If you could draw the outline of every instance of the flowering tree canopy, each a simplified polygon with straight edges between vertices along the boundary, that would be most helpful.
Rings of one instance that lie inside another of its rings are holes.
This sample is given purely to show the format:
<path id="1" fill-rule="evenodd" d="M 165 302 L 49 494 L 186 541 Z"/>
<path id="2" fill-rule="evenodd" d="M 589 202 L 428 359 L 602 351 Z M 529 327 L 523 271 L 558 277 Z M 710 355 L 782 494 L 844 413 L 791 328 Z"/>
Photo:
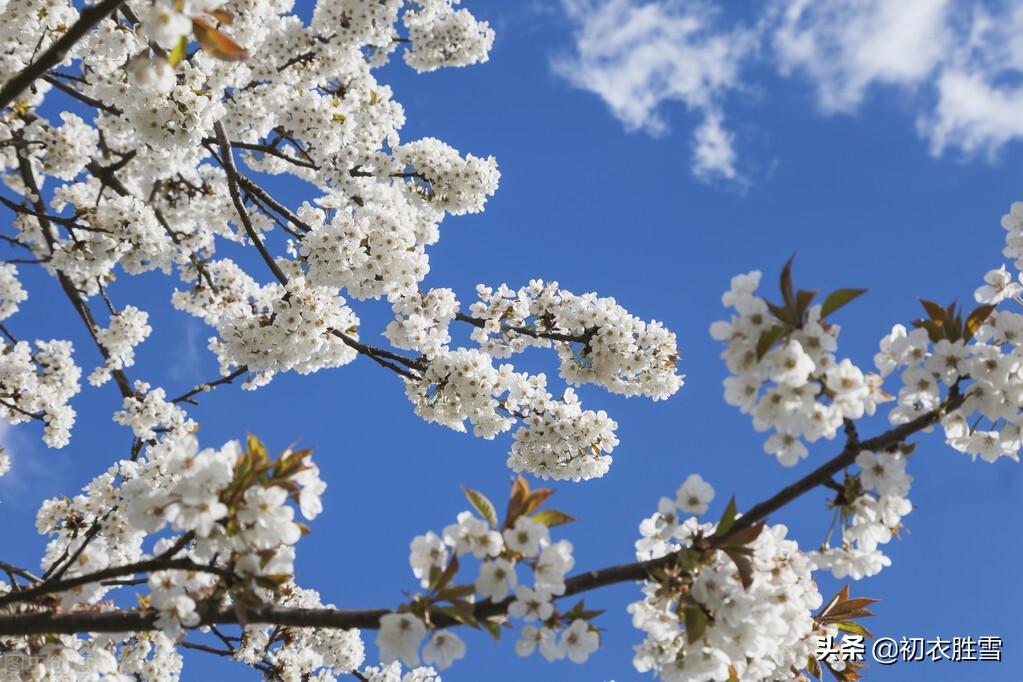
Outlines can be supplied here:
<path id="1" fill-rule="evenodd" d="M 459 151 L 436 138 L 403 139 L 404 111 L 378 73 L 397 58 L 419 73 L 486 62 L 495 31 L 452 0 L 318 0 L 308 22 L 293 14 L 290 0 L 106 0 L 86 5 L 65 0 L 0 0 L 4 13 L 0 67 L 0 201 L 13 217 L 0 234 L 7 258 L 0 266 L 0 416 L 8 425 L 33 424 L 49 448 L 73 448 L 76 413 L 71 401 L 83 391 L 118 391 L 125 442 L 79 494 L 45 501 L 35 527 L 49 542 L 37 568 L 0 563 L 0 661 L 21 661 L 11 679 L 174 680 L 182 678 L 183 650 L 230 658 L 273 680 L 432 681 L 467 652 L 460 630 L 477 629 L 508 640 L 519 655 L 582 663 L 601 645 L 600 612 L 575 596 L 617 583 L 637 584 L 628 612 L 640 633 L 634 668 L 666 680 L 776 680 L 831 674 L 839 680 L 859 679 L 860 666 L 813 655 L 819 637 L 864 636 L 869 597 L 820 594 L 814 574 L 860 580 L 891 565 L 884 551 L 909 514 L 913 436 L 937 426 L 949 447 L 987 462 L 1017 458 L 1023 443 L 1023 316 L 1006 308 L 1023 290 L 1006 267 L 988 272 L 972 306 L 923 301 L 923 317 L 882 337 L 873 368 L 860 368 L 838 350 L 841 314 L 864 289 L 801 290 L 787 262 L 776 287 L 763 285 L 760 271 L 737 275 L 722 298 L 725 319 L 710 327 L 728 370 L 723 399 L 747 416 L 781 466 L 800 464 L 812 445 L 831 453 L 816 469 L 750 507 L 714 495 L 723 484 L 692 474 L 640 524 L 634 550 L 623 548 L 621 565 L 577 567 L 568 533 L 574 516 L 553 506 L 547 481 L 584 482 L 608 474 L 619 439 L 613 415 L 582 403 L 574 388 L 588 384 L 622 396 L 664 401 L 683 388 L 677 335 L 658 321 L 638 318 L 605 294 L 571 292 L 553 281 L 477 284 L 474 301 L 459 301 L 453 289 L 423 287 L 444 218 L 482 212 L 499 185 L 497 160 Z M 295 553 L 315 526 L 325 486 L 310 449 L 271 452 L 255 434 L 226 443 L 205 443 L 190 409 L 213 391 L 258 390 L 287 372 L 305 375 L 372 361 L 421 419 L 489 441 L 508 433 L 507 466 L 515 476 L 510 492 L 464 489 L 469 509 L 410 541 L 410 583 L 395 586 L 395 603 L 358 611 L 328 604 L 295 574 Z M 138 305 L 119 302 L 113 283 L 156 272 L 175 281 L 171 304 L 206 325 L 220 375 L 181 390 L 151 384 L 135 370 L 135 353 L 161 321 Z M 816 487 L 830 489 L 834 528 L 824 545 L 802 545 L 771 515 Z M 34 303 L 83 325 L 103 361 L 90 367 L 69 339 L 22 339 L 17 311 Z M 1023 268 L 1023 203 L 1005 215 L 1006 255 Z M 533 371 L 520 358 L 533 349 L 556 357 L 557 378 Z M 57 286 L 38 296 L 21 283 L 25 268 L 41 269 Z M 887 410 L 888 429 L 860 434 L 859 421 Z M 266 180 L 288 175 L 302 191 L 274 196 Z M 363 324 L 360 311 L 390 306 L 386 326 Z M 420 588 L 399 603 L 401 588 Z"/>

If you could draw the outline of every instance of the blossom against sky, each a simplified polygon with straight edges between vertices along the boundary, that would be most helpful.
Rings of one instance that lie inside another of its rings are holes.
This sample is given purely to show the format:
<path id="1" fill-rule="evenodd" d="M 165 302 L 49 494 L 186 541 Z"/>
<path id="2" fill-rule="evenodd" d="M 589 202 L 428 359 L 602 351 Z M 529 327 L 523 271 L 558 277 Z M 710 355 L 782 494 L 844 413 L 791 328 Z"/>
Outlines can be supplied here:
<path id="1" fill-rule="evenodd" d="M 718 506 L 733 493 L 743 507 L 764 498 L 834 454 L 834 444 L 817 443 L 797 468 L 781 468 L 745 418 L 721 399 L 725 370 L 707 328 L 726 314 L 719 298 L 733 275 L 759 267 L 771 284 L 784 261 L 795 252 L 798 281 L 814 287 L 864 286 L 872 290 L 840 315 L 844 353 L 868 367 L 890 325 L 920 316 L 917 297 L 968 301 L 986 271 L 1003 263 L 1000 218 L 1023 192 L 1011 34 L 1016 15 L 1008 3 L 766 3 L 736 14 L 693 3 L 506 3 L 466 0 L 466 4 L 498 34 L 488 64 L 418 76 L 397 61 L 383 75 L 407 110 L 406 140 L 435 135 L 466 153 L 497 158 L 502 181 L 485 214 L 452 218 L 431 257 L 427 286 L 450 286 L 466 301 L 479 281 L 523 286 L 532 278 L 558 279 L 565 288 L 611 296 L 641 319 L 659 319 L 678 334 L 687 385 L 672 399 L 656 403 L 580 388 L 589 406 L 612 411 L 620 426 L 614 466 L 600 481 L 557 485 L 557 506 L 580 517 L 570 530 L 577 570 L 632 560 L 638 525 L 694 471 L 715 486 Z M 408 562 L 412 537 L 448 525 L 466 505 L 458 485 L 473 486 L 499 501 L 508 489 L 507 438 L 487 442 L 423 422 L 412 414 L 397 379 L 371 363 L 359 361 L 344 369 L 305 377 L 284 374 L 256 393 L 226 387 L 193 410 L 209 447 L 254 432 L 278 449 L 295 441 L 313 447 L 327 490 L 311 535 L 302 540 L 296 566 L 300 580 L 343 608 L 392 606 L 417 585 Z M 940 664 L 871 669 L 869 679 L 1007 679 L 1023 671 L 1017 643 L 1023 631 L 1009 608 L 1023 597 L 1017 578 L 1021 480 L 1014 463 L 976 464 L 926 436 L 913 461 L 915 510 L 905 519 L 909 532 L 886 548 L 894 565 L 879 577 L 853 587 L 881 599 L 870 629 L 888 636 L 1003 636 L 1007 661 L 996 667 L 966 668 Z M 12 474 L 0 480 L 0 496 L 14 563 L 37 562 L 44 540 L 32 532 L 34 511 L 41 499 L 75 490 L 106 466 L 123 433 L 109 418 L 121 399 L 112 391 L 91 391 L 74 402 L 79 412 L 73 449 L 51 452 L 13 428 L 2 435 L 14 454 Z M 605 609 L 601 645 L 584 667 L 516 656 L 511 638 L 494 645 L 486 635 L 463 632 L 467 656 L 444 674 L 447 680 L 641 679 L 631 666 L 632 647 L 641 640 L 623 607 L 640 596 L 627 584 L 587 597 L 588 606 Z M 137 366 L 174 387 L 216 377 L 216 361 L 205 348 L 210 331 L 168 305 L 168 283 L 148 274 L 115 291 L 122 301 L 145 303 L 152 319 L 170 320 L 137 349 Z M 828 532 L 820 493 L 774 517 L 809 547 Z M 198 655 L 187 660 L 186 679 L 251 679 L 251 670 Z M 54 314 L 27 306 L 23 314 L 39 337 L 71 337 L 85 350 L 89 341 Z M 39 299 L 56 286 L 29 271 L 24 277 Z M 303 197 L 301 183 L 270 182 L 281 196 Z M 384 307 L 362 318 L 381 330 L 391 316 Z M 529 356 L 537 371 L 555 372 L 549 358 Z"/>

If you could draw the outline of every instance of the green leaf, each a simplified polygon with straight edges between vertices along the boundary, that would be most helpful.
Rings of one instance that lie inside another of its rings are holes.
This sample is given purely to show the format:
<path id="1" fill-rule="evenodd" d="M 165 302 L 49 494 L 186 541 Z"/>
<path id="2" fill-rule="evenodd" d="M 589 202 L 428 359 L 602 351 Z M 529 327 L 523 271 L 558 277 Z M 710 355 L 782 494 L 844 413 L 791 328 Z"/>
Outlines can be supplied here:
<path id="1" fill-rule="evenodd" d="M 749 589 L 753 581 L 752 563 L 746 554 L 740 549 L 728 547 L 722 550 L 732 559 L 738 571 L 741 583 L 745 589 Z"/>
<path id="2" fill-rule="evenodd" d="M 531 497 L 531 492 L 528 483 L 520 473 L 512 485 L 507 507 L 506 516 L 504 524 L 504 528 L 509 528 L 513 527 L 516 520 L 524 511 Z"/>
<path id="3" fill-rule="evenodd" d="M 773 346 L 783 332 L 783 326 L 774 326 L 762 332 L 757 342 L 756 349 L 756 355 L 758 362 L 762 359 Z"/>
<path id="4" fill-rule="evenodd" d="M 452 601 L 458 599 L 463 599 L 474 594 L 476 587 L 472 584 L 458 585 L 443 588 L 437 594 L 437 598 L 441 600 L 448 600 Z"/>
<path id="5" fill-rule="evenodd" d="M 850 620 L 851 621 L 841 621 L 833 624 L 840 630 L 853 634 L 862 636 L 866 638 L 873 638 L 873 635 L 864 627 L 860 624 Z"/>
<path id="6" fill-rule="evenodd" d="M 471 607 L 467 610 L 461 606 L 468 603 L 461 601 L 455 601 L 451 607 L 445 606 L 431 606 L 430 608 L 440 612 L 448 616 L 453 620 L 459 623 L 473 627 L 478 627 L 479 625 L 474 616 Z"/>
<path id="7" fill-rule="evenodd" d="M 811 674 L 818 680 L 822 680 L 822 673 L 819 662 L 811 655 L 807 661 L 806 667 L 807 671 Z"/>
<path id="8" fill-rule="evenodd" d="M 212 56 L 225 61 L 240 61 L 248 58 L 248 52 L 230 37 L 203 19 L 192 17 L 193 32 L 204 51 Z"/>
<path id="9" fill-rule="evenodd" d="M 822 306 L 821 313 L 823 319 L 868 291 L 867 289 L 857 289 L 848 288 L 837 290 L 828 295 Z"/>
<path id="10" fill-rule="evenodd" d="M 779 306 L 765 301 L 766 304 L 770 312 L 779 320 L 792 327 L 799 327 L 801 320 L 798 319 L 794 311 L 784 306 Z"/>
<path id="11" fill-rule="evenodd" d="M 734 524 L 737 511 L 734 495 L 729 501 L 717 525 L 714 537 L 722 537 L 727 534 Z"/>
<path id="12" fill-rule="evenodd" d="M 931 319 L 937 321 L 944 321 L 946 317 L 945 309 L 937 303 L 924 299 L 920 299 L 920 303 L 925 309 Z"/>
<path id="13" fill-rule="evenodd" d="M 736 548 L 743 547 L 753 542 L 761 533 L 764 527 L 764 522 L 760 522 L 749 527 L 740 530 L 729 536 L 728 541 L 728 546 Z"/>
<path id="14" fill-rule="evenodd" d="M 807 291 L 801 290 L 797 292 L 797 305 L 796 307 L 798 315 L 801 319 L 808 308 L 810 304 L 819 292 L 819 290 Z"/>
<path id="15" fill-rule="evenodd" d="M 496 511 L 493 505 L 487 497 L 478 491 L 462 486 L 463 492 L 472 505 L 491 526 L 496 528 L 498 523 Z"/>
<path id="16" fill-rule="evenodd" d="M 965 327 L 964 340 L 969 341 L 981 327 L 995 309 L 996 305 L 981 305 L 974 309 L 967 318 Z"/>
<path id="17" fill-rule="evenodd" d="M 697 641 L 703 636 L 709 623 L 709 619 L 707 614 L 703 607 L 697 602 L 689 602 L 685 608 L 685 624 L 687 640 L 690 645 L 694 644 Z"/>
<path id="18" fill-rule="evenodd" d="M 531 514 L 543 504 L 555 491 L 549 488 L 539 488 L 530 493 L 526 499 L 523 514 L 527 515 Z"/>
<path id="19" fill-rule="evenodd" d="M 435 591 L 440 590 L 447 586 L 457 573 L 459 565 L 457 556 L 452 556 L 448 564 L 442 572 L 436 565 L 430 567 L 430 587 L 431 591 Z"/>
<path id="20" fill-rule="evenodd" d="M 780 274 L 780 290 L 786 307 L 790 309 L 795 310 L 797 306 L 791 271 L 793 262 L 795 255 L 793 255 L 786 262 Z"/>
<path id="21" fill-rule="evenodd" d="M 555 509 L 548 509 L 539 512 L 532 517 L 533 520 L 546 526 L 552 527 L 573 522 L 576 518 L 568 514 Z"/>
<path id="22" fill-rule="evenodd" d="M 186 36 L 181 36 L 178 42 L 168 56 L 168 61 L 171 67 L 176 67 L 184 57 L 186 52 L 188 42 Z"/>
<path id="23" fill-rule="evenodd" d="M 492 637 L 495 641 L 499 641 L 500 637 L 500 625 L 492 620 L 484 620 L 479 623 Z"/>

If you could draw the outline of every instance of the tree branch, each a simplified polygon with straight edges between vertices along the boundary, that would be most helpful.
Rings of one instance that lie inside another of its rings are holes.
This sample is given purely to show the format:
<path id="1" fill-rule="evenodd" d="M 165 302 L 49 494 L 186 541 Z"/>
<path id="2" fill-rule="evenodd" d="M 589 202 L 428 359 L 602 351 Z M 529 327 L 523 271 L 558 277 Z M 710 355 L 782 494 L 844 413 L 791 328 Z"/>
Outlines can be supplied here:
<path id="1" fill-rule="evenodd" d="M 0 109 L 5 108 L 27 88 L 47 71 L 62 62 L 71 48 L 102 20 L 117 10 L 124 0 L 104 0 L 98 4 L 82 10 L 77 21 L 37 59 L 19 72 L 0 87 Z"/>
<path id="2" fill-rule="evenodd" d="M 222 123 L 218 121 L 214 126 L 216 136 L 221 152 L 221 162 L 225 172 L 231 197 L 245 230 L 276 279 L 283 285 L 287 285 L 287 278 L 277 265 L 272 256 L 266 248 L 251 222 L 247 211 L 241 198 L 238 180 L 238 173 L 234 163 L 232 150 L 223 128 Z"/>
<path id="3" fill-rule="evenodd" d="M 707 545 L 707 550 L 726 543 L 732 535 L 761 521 L 790 502 L 827 481 L 836 473 L 852 463 L 861 450 L 883 451 L 901 444 L 910 436 L 932 425 L 963 404 L 965 397 L 954 386 L 942 406 L 866 441 L 850 440 L 838 455 L 775 495 L 753 506 L 737 520 L 729 533 Z M 215 609 L 202 604 L 199 610 L 202 625 L 249 623 L 305 627 L 378 629 L 380 617 L 393 612 L 387 609 L 367 609 L 359 610 L 290 608 L 268 605 L 239 612 L 233 609 Z M 55 613 L 37 613 L 0 616 L 0 636 L 50 633 L 67 634 L 82 632 L 129 632 L 155 629 L 156 612 L 132 610 L 126 611 Z M 565 592 L 559 599 L 613 584 L 647 580 L 652 570 L 669 566 L 677 559 L 677 552 L 652 560 L 611 566 L 578 574 L 567 579 Z M 484 601 L 475 605 L 473 612 L 477 620 L 506 614 L 512 597 L 498 602 Z M 434 627 L 449 627 L 458 623 L 443 614 L 430 614 Z M 37 587 L 0 598 L 0 607 L 8 600 L 22 601 L 21 597 Z"/>

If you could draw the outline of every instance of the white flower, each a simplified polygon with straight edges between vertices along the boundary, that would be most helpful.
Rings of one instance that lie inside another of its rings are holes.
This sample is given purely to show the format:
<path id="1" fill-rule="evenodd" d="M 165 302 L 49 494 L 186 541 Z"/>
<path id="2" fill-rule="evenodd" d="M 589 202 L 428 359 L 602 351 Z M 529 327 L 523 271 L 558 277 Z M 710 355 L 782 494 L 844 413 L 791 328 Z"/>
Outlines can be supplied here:
<path id="1" fill-rule="evenodd" d="M 192 24 L 190 18 L 172 8 L 169 3 L 164 4 L 158 0 L 141 13 L 142 26 L 149 38 L 165 49 L 169 50 L 174 48 L 182 36 L 190 34 L 192 30 Z"/>
<path id="2" fill-rule="evenodd" d="M 503 535 L 505 546 L 512 551 L 520 553 L 526 557 L 536 556 L 542 547 L 548 545 L 550 540 L 549 529 L 545 525 L 525 516 L 518 516 L 513 528 L 504 530 Z"/>
<path id="3" fill-rule="evenodd" d="M 389 613 L 380 618 L 380 629 L 376 638 L 376 643 L 380 651 L 380 660 L 386 664 L 400 658 L 406 665 L 413 667 L 419 664 L 418 648 L 426 633 L 426 627 L 421 620 L 410 614 Z"/>
<path id="4" fill-rule="evenodd" d="M 869 389 L 865 382 L 863 372 L 848 359 L 843 359 L 838 365 L 831 368 L 825 374 L 825 382 L 827 387 L 832 393 L 833 404 L 840 409 L 843 417 L 849 419 L 858 419 L 863 418 L 865 403 L 869 393 Z"/>
<path id="5" fill-rule="evenodd" d="M 421 579 L 421 584 L 424 588 L 429 585 L 430 573 L 433 568 L 443 569 L 447 565 L 448 557 L 448 552 L 443 540 L 433 532 L 429 531 L 424 535 L 416 536 L 411 543 L 410 548 L 411 552 L 409 560 L 414 576 Z"/>
<path id="6" fill-rule="evenodd" d="M 436 664 L 437 668 L 444 670 L 451 666 L 453 662 L 464 657 L 466 650 L 466 646 L 463 640 L 453 632 L 446 630 L 438 630 L 431 637 L 423 649 L 423 661 L 428 664 Z"/>
<path id="7" fill-rule="evenodd" d="M 706 512 L 715 495 L 714 488 L 697 474 L 690 474 L 676 493 L 676 504 L 681 510 L 691 514 L 699 515 Z"/>
<path id="8" fill-rule="evenodd" d="M 791 339 L 782 347 L 769 352 L 771 363 L 770 379 L 776 383 L 796 387 L 804 385 L 815 368 L 815 364 L 808 354 L 804 351 L 801 344 L 796 339 Z"/>
<path id="9" fill-rule="evenodd" d="M 517 578 L 514 567 L 508 560 L 501 559 L 484 562 L 481 566 L 479 575 L 475 582 L 475 590 L 477 595 L 484 598 L 490 598 L 494 603 L 505 598 L 510 590 L 514 588 L 517 582 Z"/>
<path id="10" fill-rule="evenodd" d="M 503 548 L 503 544 L 501 534 L 490 528 L 487 522 L 474 516 L 468 510 L 457 515 L 458 523 L 447 526 L 443 531 L 443 538 L 446 543 L 454 548 L 455 553 L 459 556 L 470 552 L 477 558 L 481 559 L 488 556 L 497 556 Z"/>
<path id="11" fill-rule="evenodd" d="M 526 620 L 534 620 L 545 621 L 553 615 L 554 608 L 551 602 L 552 596 L 550 592 L 542 588 L 533 589 L 523 585 L 518 585 L 515 590 L 515 599 L 509 606 L 509 615 Z"/>
<path id="12" fill-rule="evenodd" d="M 572 555 L 572 544 L 566 540 L 562 540 L 548 546 L 541 551 L 534 569 L 535 585 L 537 589 L 545 589 L 556 595 L 561 595 L 565 592 L 564 576 L 574 565 L 575 561 Z"/>
<path id="13" fill-rule="evenodd" d="M 562 635 L 559 646 L 563 650 L 570 660 L 576 663 L 584 663 L 588 658 L 599 646 L 599 638 L 586 621 L 581 619 L 576 619 Z"/>
<path id="14" fill-rule="evenodd" d="M 780 464 L 784 466 L 792 466 L 808 456 L 808 450 L 799 438 L 788 432 L 779 431 L 768 438 L 764 445 L 764 451 L 777 457 Z"/>
<path id="15" fill-rule="evenodd" d="M 1023 293 L 1023 286 L 1013 281 L 1012 275 L 1006 271 L 1004 263 L 999 269 L 991 270 L 984 277 L 986 284 L 978 288 L 974 293 L 974 298 L 978 303 L 995 305 L 1007 299 L 1016 297 Z"/>
<path id="16" fill-rule="evenodd" d="M 524 657 L 531 655 L 539 645 L 541 655 L 547 660 L 552 662 L 562 658 L 566 655 L 557 642 L 556 633 L 548 627 L 539 627 L 532 625 L 526 625 L 521 628 L 521 635 L 515 646 L 515 650 L 518 655 Z"/>

